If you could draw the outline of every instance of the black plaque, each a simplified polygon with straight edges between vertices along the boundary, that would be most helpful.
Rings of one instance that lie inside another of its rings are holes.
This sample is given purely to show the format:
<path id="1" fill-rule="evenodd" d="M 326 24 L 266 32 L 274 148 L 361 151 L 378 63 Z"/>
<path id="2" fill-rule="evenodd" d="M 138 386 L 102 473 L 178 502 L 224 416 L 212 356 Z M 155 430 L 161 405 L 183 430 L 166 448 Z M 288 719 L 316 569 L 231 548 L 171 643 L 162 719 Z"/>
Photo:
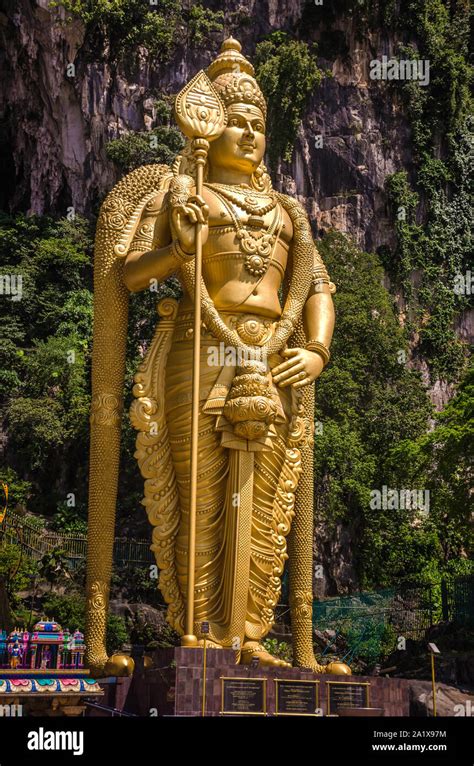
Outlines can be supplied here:
<path id="1" fill-rule="evenodd" d="M 276 715 L 319 715 L 318 706 L 318 681 L 304 680 L 285 680 L 275 679 L 276 693 Z"/>
<path id="2" fill-rule="evenodd" d="M 266 678 L 226 678 L 221 678 L 222 684 L 221 714 L 248 715 L 266 715 Z"/>
<path id="3" fill-rule="evenodd" d="M 338 708 L 362 708 L 369 707 L 369 683 L 345 682 L 327 682 L 327 715 L 337 715 Z"/>

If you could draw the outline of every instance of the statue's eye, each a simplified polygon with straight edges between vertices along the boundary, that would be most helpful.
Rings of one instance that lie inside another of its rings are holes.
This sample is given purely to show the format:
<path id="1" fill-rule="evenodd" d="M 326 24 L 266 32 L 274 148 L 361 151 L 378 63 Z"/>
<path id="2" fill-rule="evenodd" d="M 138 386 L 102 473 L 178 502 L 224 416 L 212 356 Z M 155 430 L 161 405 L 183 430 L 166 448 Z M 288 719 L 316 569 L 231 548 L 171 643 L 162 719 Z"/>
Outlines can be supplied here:
<path id="1" fill-rule="evenodd" d="M 233 127 L 238 127 L 239 123 L 239 120 L 236 118 L 231 118 L 229 122 L 229 125 Z"/>
<path id="2" fill-rule="evenodd" d="M 257 123 L 255 126 L 255 130 L 259 131 L 257 132 L 262 132 L 264 131 L 264 127 L 262 123 Z"/>

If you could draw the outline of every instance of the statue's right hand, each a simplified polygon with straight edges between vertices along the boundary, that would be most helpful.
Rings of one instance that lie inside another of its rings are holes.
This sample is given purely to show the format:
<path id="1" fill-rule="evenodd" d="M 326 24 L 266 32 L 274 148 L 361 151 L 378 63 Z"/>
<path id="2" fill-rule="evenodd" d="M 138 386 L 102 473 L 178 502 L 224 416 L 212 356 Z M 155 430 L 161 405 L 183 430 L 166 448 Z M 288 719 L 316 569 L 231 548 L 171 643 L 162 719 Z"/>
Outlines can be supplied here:
<path id="1" fill-rule="evenodd" d="M 188 198 L 184 204 L 178 204 L 172 207 L 171 214 L 171 224 L 174 237 L 178 239 L 180 245 L 184 251 L 190 254 L 195 253 L 195 245 L 197 224 L 201 224 L 202 228 L 202 244 L 206 243 L 208 236 L 208 224 L 209 208 L 203 197 L 198 195 L 193 195 Z"/>

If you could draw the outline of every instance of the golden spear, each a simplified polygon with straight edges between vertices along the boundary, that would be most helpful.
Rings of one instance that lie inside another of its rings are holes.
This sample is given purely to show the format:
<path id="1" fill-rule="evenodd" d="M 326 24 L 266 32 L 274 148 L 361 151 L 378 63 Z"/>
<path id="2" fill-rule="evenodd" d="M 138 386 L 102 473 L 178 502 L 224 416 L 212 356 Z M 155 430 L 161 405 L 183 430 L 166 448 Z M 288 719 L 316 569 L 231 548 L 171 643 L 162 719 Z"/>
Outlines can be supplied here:
<path id="1" fill-rule="evenodd" d="M 185 87 L 177 96 L 175 104 L 175 117 L 180 130 L 193 141 L 191 145 L 196 165 L 196 196 L 202 196 L 204 171 L 210 142 L 221 135 L 226 126 L 227 118 L 225 107 L 205 72 L 201 70 Z M 185 634 L 182 638 L 182 645 L 190 647 L 197 645 L 197 638 L 194 634 L 194 600 L 197 492 L 200 359 L 201 311 L 202 238 L 202 223 L 196 221 L 195 250 L 194 323 L 193 342 L 192 412 L 191 429 L 190 500 L 188 550 L 188 569 Z"/>

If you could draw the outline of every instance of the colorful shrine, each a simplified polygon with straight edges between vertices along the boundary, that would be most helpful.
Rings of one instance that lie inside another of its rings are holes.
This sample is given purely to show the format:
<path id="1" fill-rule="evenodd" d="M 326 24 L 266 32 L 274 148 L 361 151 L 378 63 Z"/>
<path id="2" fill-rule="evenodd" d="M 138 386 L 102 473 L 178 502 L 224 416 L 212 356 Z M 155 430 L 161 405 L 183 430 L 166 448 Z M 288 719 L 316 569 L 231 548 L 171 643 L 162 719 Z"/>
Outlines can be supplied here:
<path id="1" fill-rule="evenodd" d="M 9 668 L 13 670 L 30 670 L 34 671 L 61 670 L 83 670 L 83 662 L 85 647 L 83 634 L 77 629 L 72 633 L 67 629 L 63 630 L 61 626 L 53 620 L 41 620 L 35 624 L 31 633 L 27 631 L 16 628 L 9 634 L 4 631 L 0 631 L 0 668 Z"/>

